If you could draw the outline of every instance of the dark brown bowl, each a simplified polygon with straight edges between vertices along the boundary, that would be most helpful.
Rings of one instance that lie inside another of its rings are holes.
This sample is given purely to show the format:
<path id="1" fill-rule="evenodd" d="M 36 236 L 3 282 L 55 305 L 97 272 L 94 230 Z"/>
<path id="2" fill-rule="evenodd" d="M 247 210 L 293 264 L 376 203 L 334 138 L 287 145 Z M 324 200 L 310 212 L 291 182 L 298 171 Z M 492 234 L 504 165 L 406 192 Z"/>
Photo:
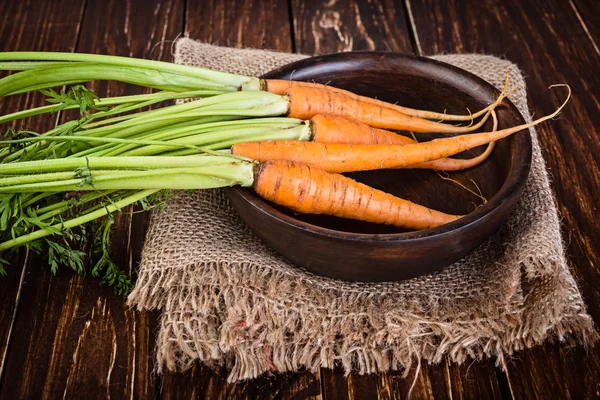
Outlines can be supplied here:
<path id="1" fill-rule="evenodd" d="M 528 132 L 524 131 L 498 142 L 491 156 L 483 163 L 473 169 L 448 173 L 451 178 L 476 190 L 471 180 L 476 182 L 487 203 L 455 183 L 442 179 L 435 171 L 413 170 L 385 170 L 348 174 L 352 178 L 395 195 L 443 212 L 467 216 L 444 226 L 418 231 L 407 231 L 400 228 L 318 215 L 302 215 L 267 202 L 248 189 L 231 187 L 227 192 L 232 205 L 252 231 L 270 247 L 293 263 L 317 274 L 350 281 L 394 281 L 427 274 L 445 267 L 465 256 L 497 230 L 516 204 L 524 188 L 531 164 L 531 140 Z M 264 77 L 319 82 L 350 90 L 356 93 L 415 108 L 458 113 L 483 108 L 495 100 L 497 92 L 489 83 L 461 69 L 427 58 L 392 53 L 370 52 L 351 52 L 314 57 L 290 64 L 268 73 Z M 512 103 L 506 101 L 498 110 L 500 129 L 524 123 L 524 119 Z M 471 157 L 482 152 L 483 147 L 458 155 L 464 157 Z M 436 135 L 423 135 L 418 138 L 430 139 Z M 489 121 L 483 129 L 489 130 L 492 125 Z"/>

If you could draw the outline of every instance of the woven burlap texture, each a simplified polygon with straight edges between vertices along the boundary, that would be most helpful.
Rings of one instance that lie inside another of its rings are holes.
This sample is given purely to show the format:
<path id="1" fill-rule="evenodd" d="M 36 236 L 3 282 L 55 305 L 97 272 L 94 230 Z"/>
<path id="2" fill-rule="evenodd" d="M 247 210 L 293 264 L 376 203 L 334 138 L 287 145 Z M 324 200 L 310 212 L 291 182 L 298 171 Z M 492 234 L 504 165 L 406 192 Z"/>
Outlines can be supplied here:
<path id="1" fill-rule="evenodd" d="M 436 364 L 445 358 L 461 364 L 468 358 L 494 357 L 501 366 L 513 352 L 550 340 L 568 341 L 585 344 L 595 341 L 597 336 L 579 291 L 566 263 L 557 212 L 536 133 L 532 128 L 533 158 L 531 173 L 521 200 L 500 230 L 469 256 L 438 273 L 402 282 L 380 283 L 349 283 L 316 276 L 294 267 L 261 243 L 237 217 L 221 190 L 211 190 L 179 195 L 168 201 L 164 210 L 153 213 L 142 256 L 137 284 L 128 301 L 139 309 L 162 309 L 156 351 L 158 370 L 187 370 L 198 360 L 210 365 L 225 364 L 230 370 L 228 381 L 253 378 L 269 371 L 317 370 L 321 367 L 332 368 L 337 361 L 347 372 L 372 373 L 407 369 L 420 358 Z M 255 50 L 222 48 L 183 38 L 176 43 L 175 62 L 256 76 L 305 56 Z M 500 88 L 508 71 L 511 83 L 521 86 L 510 98 L 529 120 L 524 79 L 516 66 L 505 60 L 483 55 L 442 55 L 434 58 L 470 71 Z"/>

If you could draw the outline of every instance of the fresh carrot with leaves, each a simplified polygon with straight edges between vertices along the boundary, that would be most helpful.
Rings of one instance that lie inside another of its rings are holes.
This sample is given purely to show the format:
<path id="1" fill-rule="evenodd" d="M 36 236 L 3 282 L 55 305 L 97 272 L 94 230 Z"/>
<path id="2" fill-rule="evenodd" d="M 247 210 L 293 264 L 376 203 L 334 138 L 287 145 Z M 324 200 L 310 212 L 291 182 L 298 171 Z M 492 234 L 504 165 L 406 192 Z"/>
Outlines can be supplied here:
<path id="1" fill-rule="evenodd" d="M 385 130 L 371 127 L 365 124 L 343 117 L 321 115 L 317 115 L 309 120 L 310 134 L 310 140 L 323 143 L 364 144 L 390 144 L 401 145 L 418 143 L 414 139 Z M 411 168 L 425 169 L 431 169 L 443 171 L 452 171 L 461 170 L 473 167 L 484 161 L 491 153 L 494 147 L 494 142 L 491 142 L 483 153 L 475 157 L 467 159 L 444 158 L 418 164 L 412 165 Z M 491 114 L 493 118 L 493 126 L 492 131 L 496 131 L 498 123 L 495 111 L 492 109 Z"/>
<path id="2" fill-rule="evenodd" d="M 206 128 L 201 124 L 188 126 L 180 129 L 169 129 L 157 134 L 144 135 L 148 139 L 166 139 L 163 145 L 143 146 L 131 142 L 102 155 L 113 156 L 118 155 L 129 156 L 152 155 L 167 151 L 169 155 L 195 155 L 199 150 L 197 146 L 210 150 L 222 149 L 243 141 L 274 140 L 303 140 L 328 143 L 369 144 L 413 144 L 418 142 L 410 138 L 388 131 L 371 127 L 365 124 L 343 117 L 318 115 L 306 121 L 288 118 L 261 118 L 245 121 L 211 124 Z M 446 158 L 412 166 L 412 168 L 431 169 L 449 171 L 470 168 L 483 162 L 492 152 L 494 145 L 490 144 L 484 153 L 470 159 L 456 159 Z M 495 112 L 491 111 L 494 122 L 494 130 L 496 130 L 497 120 Z M 69 135 L 68 140 L 85 139 Z M 172 149 L 176 145 L 189 148 Z M 96 141 L 103 140 L 97 137 Z M 146 140 L 145 144 L 151 144 Z"/>
<path id="3" fill-rule="evenodd" d="M 162 62 L 121 57 L 88 54 L 58 53 L 14 52 L 12 53 L 0 53 L 0 70 L 9 69 L 22 71 L 0 79 L 0 97 L 94 80 L 115 80 L 137 85 L 173 92 L 205 90 L 216 94 L 243 90 L 254 93 L 263 99 L 268 92 L 260 91 L 261 82 L 258 78 L 229 74 L 211 70 Z M 455 126 L 428 120 L 419 116 L 406 114 L 396 107 L 380 101 L 366 101 L 350 92 L 328 90 L 321 87 L 290 87 L 283 96 L 272 94 L 287 106 L 281 113 L 293 118 L 308 119 L 318 114 L 326 114 L 346 116 L 379 128 L 425 132 L 456 133 L 471 132 L 481 127 L 489 115 L 489 111 L 501 102 L 503 95 L 485 112 L 477 115 L 485 115 L 479 123 L 467 126 Z"/>
<path id="4" fill-rule="evenodd" d="M 401 199 L 338 174 L 328 172 L 299 163 L 284 161 L 272 161 L 258 164 L 252 161 L 228 156 L 205 155 L 186 157 L 129 157 L 62 159 L 0 164 L 0 175 L 6 176 L 0 180 L 0 193 L 7 195 L 12 193 L 43 192 L 142 190 L 149 194 L 161 189 L 202 189 L 236 185 L 251 187 L 261 196 L 275 203 L 303 213 L 324 214 L 370 222 L 387 224 L 414 229 L 423 229 L 440 225 L 456 220 L 461 216 L 442 213 Z M 70 228 L 106 214 L 109 210 L 100 204 L 72 220 L 58 220 L 56 227 L 52 226 L 0 243 L 0 250 L 5 250 L 54 233 L 59 227 Z M 138 201 L 140 197 L 132 194 L 129 201 Z M 128 202 L 120 202 L 119 207 L 126 207 Z"/>
<path id="5" fill-rule="evenodd" d="M 331 86 L 312 82 L 307 82 L 287 80 L 265 79 L 261 81 L 261 88 L 266 91 L 277 94 L 284 95 L 290 88 L 313 88 L 331 92 L 343 94 L 357 101 L 373 104 L 378 106 L 391 108 L 401 113 L 412 116 L 428 119 L 452 121 L 470 121 L 481 116 L 497 107 L 505 97 L 507 97 L 514 88 L 507 92 L 508 84 L 508 74 L 507 74 L 504 87 L 502 91 L 494 103 L 474 113 L 466 115 L 456 115 L 409 108 L 365 96 L 361 96 L 346 90 Z"/>
<path id="6" fill-rule="evenodd" d="M 553 85 L 557 86 L 566 86 L 569 92 L 565 101 L 554 113 L 525 124 L 497 131 L 487 132 L 436 139 L 429 142 L 401 145 L 360 145 L 295 141 L 263 141 L 239 143 L 231 147 L 233 154 L 239 155 L 260 161 L 281 160 L 300 162 L 331 172 L 350 172 L 355 171 L 410 167 L 416 164 L 441 159 L 504 138 L 554 117 L 559 113 L 569 100 L 572 90 L 566 85 Z"/>
<path id="7" fill-rule="evenodd" d="M 409 108 L 358 95 L 345 90 L 315 83 L 280 80 L 262 80 L 257 78 L 215 71 L 208 69 L 150 60 L 93 54 L 49 52 L 0 52 L 0 70 L 23 71 L 4 78 L 0 82 L 0 97 L 25 92 L 94 80 L 114 80 L 152 88 L 177 92 L 196 90 L 210 90 L 222 93 L 241 90 L 262 90 L 281 95 L 293 88 L 311 88 L 345 95 L 362 104 L 367 103 L 381 107 L 390 108 L 403 114 L 428 119 L 452 121 L 470 121 L 483 115 L 497 106 L 507 94 L 506 86 L 496 101 L 488 106 L 472 114 L 464 115 L 456 115 Z"/>

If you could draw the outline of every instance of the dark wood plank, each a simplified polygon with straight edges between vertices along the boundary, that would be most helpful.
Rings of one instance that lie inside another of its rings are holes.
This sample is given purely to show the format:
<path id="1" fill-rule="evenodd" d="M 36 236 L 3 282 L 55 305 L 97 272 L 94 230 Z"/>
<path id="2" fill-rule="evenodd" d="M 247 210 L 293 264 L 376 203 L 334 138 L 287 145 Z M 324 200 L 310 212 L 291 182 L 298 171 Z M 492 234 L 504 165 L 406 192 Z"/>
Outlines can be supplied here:
<path id="1" fill-rule="evenodd" d="M 198 363 L 189 370 L 183 373 L 174 373 L 168 372 L 163 375 L 161 381 L 160 396 L 162 400 L 175 400 L 198 399 L 202 398 L 218 400 L 226 400 L 228 385 L 226 381 L 227 372 L 224 369 L 214 370 Z"/>
<path id="2" fill-rule="evenodd" d="M 31 50 L 62 51 L 73 51 L 77 39 L 84 6 L 84 0 L 67 1 L 60 0 L 39 2 L 27 1 L 0 2 L 0 51 Z M 2 305 L 0 309 L 0 376 L 3 372 L 11 331 L 14 335 L 13 323 L 19 300 L 20 290 L 24 277 L 25 251 L 11 260 L 11 265 L 6 268 L 8 275 L 0 278 L 0 294 Z M 35 95 L 12 96 L 0 100 L 0 115 L 31 107 L 42 102 L 42 96 Z M 31 130 L 40 131 L 51 129 L 55 124 L 54 118 L 46 119 L 30 119 L 14 125 L 17 127 L 25 125 Z M 4 131 L 4 127 L 0 125 L 0 132 Z"/>
<path id="3" fill-rule="evenodd" d="M 481 362 L 472 362 L 458 366 L 452 364 L 446 363 L 446 389 L 450 394 L 450 398 L 455 399 L 500 399 L 504 397 L 501 386 L 502 385 L 497 378 L 493 360 L 486 360 Z"/>
<path id="4" fill-rule="evenodd" d="M 598 55 L 600 55 L 600 2 L 592 0 L 569 0 L 572 7 L 578 18 L 581 22 L 584 29 L 588 35 L 590 40 Z"/>
<path id="5" fill-rule="evenodd" d="M 186 32 L 191 38 L 220 46 L 235 47 L 246 47 L 264 49 L 271 49 L 288 52 L 292 52 L 291 31 L 289 21 L 288 8 L 286 2 L 280 1 L 271 3 L 263 1 L 251 0 L 188 0 L 186 15 Z"/>
<path id="6" fill-rule="evenodd" d="M 402 3 L 389 0 L 375 0 L 367 2 L 355 0 L 349 1 L 318 1 L 292 0 L 296 48 L 298 52 L 308 54 L 323 54 L 342 51 L 359 50 L 372 50 L 395 51 L 413 53 L 413 47 L 410 40 L 410 31 L 407 25 L 407 20 Z"/>
<path id="7" fill-rule="evenodd" d="M 360 375 L 352 373 L 345 378 L 339 368 L 334 370 L 326 369 L 322 370 L 324 394 L 324 399 L 366 399 L 393 400 L 407 398 L 415 376 L 416 368 L 412 368 L 407 378 L 402 378 L 398 373 L 391 373 L 375 375 Z M 413 399 L 435 399 L 434 392 L 430 378 L 429 371 L 421 370 L 411 394 Z M 443 398 L 447 396 L 442 396 L 438 398 Z"/>
<path id="8" fill-rule="evenodd" d="M 283 2 L 270 3 L 261 1 L 243 0 L 217 1 L 188 0 L 185 29 L 191 38 L 222 46 L 273 49 L 285 52 L 292 52 L 291 31 L 287 3 Z M 308 373 L 279 374 L 237 384 L 228 384 L 226 380 L 227 372 L 223 370 L 215 370 L 199 364 L 186 373 L 166 373 L 162 378 L 160 394 L 163 399 L 222 398 L 242 399 L 265 398 L 287 398 L 304 399 L 321 397 L 319 376 Z"/>
<path id="9" fill-rule="evenodd" d="M 560 398 L 583 399 L 596 399 L 600 397 L 600 378 L 598 377 L 600 369 L 600 353 L 597 348 L 589 350 L 578 348 L 573 349 L 562 346 L 549 344 L 529 350 L 524 354 L 518 354 L 510 364 L 507 372 L 510 392 L 517 399 L 537 399 Z"/>
<path id="10" fill-rule="evenodd" d="M 155 316 L 148 313 L 138 313 L 127 308 L 122 297 L 115 296 L 111 288 L 101 286 L 90 277 L 76 276 L 65 269 L 53 278 L 43 260 L 35 257 L 27 265 L 26 283 L 23 288 L 20 311 L 16 318 L 13 338 L 6 364 L 1 397 L 6 398 L 37 396 L 73 398 L 85 393 L 97 398 L 149 398 L 154 396 L 153 357 Z M 121 2 L 122 1 L 89 2 L 85 11 L 77 51 L 162 59 L 170 59 L 169 44 L 161 44 L 162 40 L 175 38 L 183 29 L 183 1 L 142 0 Z M 122 268 L 132 270 L 138 262 L 144 234 L 147 227 L 147 214 L 124 214 L 116 216 L 113 238 L 113 256 Z M 100 96 L 139 93 L 143 89 L 126 87 L 116 83 L 91 85 Z"/>
<path id="11" fill-rule="evenodd" d="M 321 386 L 321 374 L 314 375 L 308 372 L 302 372 L 300 373 L 288 373 L 262 377 L 258 379 L 233 385 L 229 385 L 227 389 L 227 399 L 249 400 L 258 399 L 294 399 L 313 400 L 322 399 Z"/>
<path id="12" fill-rule="evenodd" d="M 322 375 L 325 399 L 362 399 L 366 398 L 389 399 L 401 399 L 408 398 L 409 393 L 413 399 L 501 399 L 502 395 L 494 371 L 492 362 L 486 362 L 475 365 L 466 365 L 458 366 L 445 364 L 434 366 L 423 364 L 415 382 L 416 366 L 411 369 L 407 377 L 403 378 L 399 372 L 383 374 L 376 376 L 363 376 L 351 373 L 347 378 L 342 375 L 339 370 L 323 370 Z"/>
<path id="13" fill-rule="evenodd" d="M 533 0 L 525 1 L 514 0 L 501 2 L 490 0 L 463 2 L 459 1 L 439 2 L 430 0 L 424 2 L 410 1 L 419 40 L 426 54 L 445 52 L 482 53 L 500 55 L 518 64 L 526 75 L 531 112 L 538 115 L 550 113 L 559 102 L 559 95 L 547 91 L 548 84 L 567 82 L 573 90 L 572 101 L 557 121 L 539 126 L 538 131 L 547 165 L 552 175 L 552 186 L 556 194 L 573 272 L 579 284 L 594 321 L 600 321 L 600 240 L 597 233 L 600 229 L 600 221 L 597 217 L 597 199 L 600 194 L 600 177 L 598 170 L 600 107 L 596 94 L 600 91 L 600 79 L 596 71 L 600 70 L 600 59 L 569 2 Z M 597 346 L 587 352 L 582 349 L 570 349 L 557 344 L 517 353 L 507 369 L 511 393 L 517 398 L 590 398 L 598 396 L 600 350 Z"/>
<path id="14" fill-rule="evenodd" d="M 1 299 L 3 306 L 0 312 L 0 377 L 4 370 L 4 365 L 8 350 L 11 336 L 13 332 L 13 326 L 20 298 L 22 284 L 24 280 L 25 270 L 25 265 L 27 262 L 28 253 L 24 251 L 10 261 L 10 265 L 6 267 L 7 275 L 0 277 L 0 287 Z"/>
<path id="15" fill-rule="evenodd" d="M 367 2 L 356 1 L 340 2 L 321 2 L 292 0 L 297 52 L 308 54 L 318 54 L 349 50 L 374 50 L 416 53 L 417 49 L 411 41 L 410 19 L 401 1 L 378 0 Z M 449 398 L 460 396 L 460 388 L 469 388 L 466 398 L 500 398 L 500 392 L 493 365 L 482 365 L 476 368 L 472 367 L 469 374 L 465 373 L 465 368 L 446 364 L 434 366 L 422 367 L 412 392 L 414 398 Z M 325 398 L 349 397 L 364 398 L 378 394 L 381 398 L 401 398 L 407 396 L 414 379 L 414 371 L 409 372 L 407 379 L 397 373 L 378 376 L 360 376 L 352 373 L 347 379 L 339 367 L 333 371 L 322 370 L 324 393 Z"/>
<path id="16" fill-rule="evenodd" d="M 197 364 L 184 373 L 166 373 L 162 378 L 160 394 L 162 400 L 197 399 L 201 398 L 212 399 L 251 399 L 321 399 L 321 389 L 319 380 L 309 373 L 294 373 L 280 374 L 262 377 L 252 380 L 235 384 L 227 384 L 227 371 L 224 367 L 216 369 Z"/>

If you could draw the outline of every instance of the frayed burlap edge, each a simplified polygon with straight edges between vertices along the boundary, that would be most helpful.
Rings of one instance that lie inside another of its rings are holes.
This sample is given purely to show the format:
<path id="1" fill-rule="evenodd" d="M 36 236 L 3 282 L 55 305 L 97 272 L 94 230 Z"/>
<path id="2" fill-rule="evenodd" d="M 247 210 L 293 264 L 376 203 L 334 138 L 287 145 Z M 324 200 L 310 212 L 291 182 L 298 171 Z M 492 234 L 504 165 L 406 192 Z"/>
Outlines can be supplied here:
<path id="1" fill-rule="evenodd" d="M 366 313 L 351 313 L 332 318 L 316 305 L 307 304 L 290 312 L 286 304 L 272 300 L 278 294 L 280 281 L 276 273 L 249 265 L 222 264 L 192 266 L 184 276 L 213 284 L 197 285 L 192 282 L 183 282 L 182 297 L 168 299 L 174 304 L 167 304 L 163 310 L 157 348 L 158 370 L 186 371 L 198 360 L 210 365 L 226 365 L 231 369 L 227 380 L 231 382 L 257 377 L 267 372 L 299 371 L 305 369 L 316 372 L 321 368 L 333 368 L 338 361 L 347 373 L 355 371 L 361 374 L 400 370 L 409 371 L 414 362 L 421 358 L 431 363 L 439 363 L 445 357 L 459 365 L 469 359 L 496 358 L 496 364 L 505 369 L 507 358 L 517 351 L 551 340 L 565 341 L 577 344 L 593 343 L 597 338 L 591 319 L 581 308 L 575 306 L 570 310 L 550 309 L 545 315 L 527 316 L 525 310 L 508 305 L 498 310 L 502 318 L 491 320 L 484 318 L 470 320 L 441 322 L 426 319 L 402 310 L 387 311 L 381 321 L 366 321 Z M 245 286 L 242 291 L 234 284 L 221 282 L 221 278 L 231 275 L 233 270 L 236 279 L 253 282 L 258 278 L 274 281 L 269 291 L 261 293 Z M 576 296 L 568 277 L 562 276 L 556 288 L 559 292 L 566 288 L 572 296 Z M 339 302 L 360 302 L 365 294 L 344 295 Z M 372 308 L 379 309 L 385 307 L 386 297 L 373 301 Z M 516 288 L 511 303 L 521 297 L 520 288 Z M 193 311 L 184 311 L 189 304 L 193 304 Z M 183 298 L 184 304 L 177 304 Z"/>

